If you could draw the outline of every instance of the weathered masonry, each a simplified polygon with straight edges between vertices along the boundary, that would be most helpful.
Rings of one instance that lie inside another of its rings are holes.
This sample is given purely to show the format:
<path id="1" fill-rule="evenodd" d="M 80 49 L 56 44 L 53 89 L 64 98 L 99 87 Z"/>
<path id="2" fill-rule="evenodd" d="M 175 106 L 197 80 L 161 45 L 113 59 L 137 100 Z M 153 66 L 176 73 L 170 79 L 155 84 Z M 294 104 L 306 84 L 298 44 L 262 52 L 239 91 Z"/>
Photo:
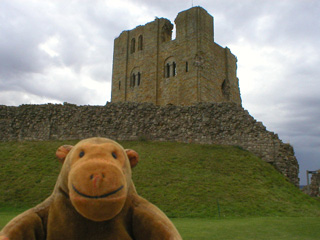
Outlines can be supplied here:
<path id="1" fill-rule="evenodd" d="M 252 152 L 265 161 L 271 164 L 294 184 L 299 185 L 298 171 L 299 167 L 292 146 L 281 141 L 277 134 L 267 131 L 261 122 L 257 122 L 247 111 L 237 104 L 233 103 L 200 103 L 193 106 L 158 106 L 148 103 L 109 103 L 105 106 L 78 106 L 69 104 L 59 105 L 23 105 L 18 107 L 0 106 L 0 141 L 27 140 L 81 139 L 96 136 L 106 137 L 118 140 L 135 140 L 144 139 L 156 141 L 175 141 L 188 143 L 219 144 L 240 146 Z"/>
<path id="2" fill-rule="evenodd" d="M 158 18 L 143 26 L 139 26 L 132 30 L 122 32 L 119 37 L 115 39 L 114 44 L 112 87 L 112 102 L 147 102 L 162 105 L 172 104 L 185 106 L 200 102 L 232 102 L 241 105 L 241 101 L 238 80 L 236 73 L 236 58 L 228 48 L 223 48 L 214 42 L 213 17 L 204 9 L 200 7 L 195 7 L 179 13 L 175 20 L 176 28 L 176 39 L 172 40 L 173 25 L 168 19 Z"/>

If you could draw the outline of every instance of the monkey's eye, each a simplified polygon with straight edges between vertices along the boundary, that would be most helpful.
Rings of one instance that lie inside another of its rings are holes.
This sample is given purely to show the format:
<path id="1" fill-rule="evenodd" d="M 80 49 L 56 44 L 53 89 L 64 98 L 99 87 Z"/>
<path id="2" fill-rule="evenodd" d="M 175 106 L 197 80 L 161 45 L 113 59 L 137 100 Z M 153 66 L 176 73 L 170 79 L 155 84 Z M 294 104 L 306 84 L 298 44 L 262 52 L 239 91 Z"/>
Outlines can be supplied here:
<path id="1" fill-rule="evenodd" d="M 79 157 L 82 158 L 85 154 L 84 150 L 83 152 L 82 150 L 79 154 Z"/>
<path id="2" fill-rule="evenodd" d="M 117 154 L 114 152 L 112 152 L 112 154 L 113 158 L 117 159 Z"/>

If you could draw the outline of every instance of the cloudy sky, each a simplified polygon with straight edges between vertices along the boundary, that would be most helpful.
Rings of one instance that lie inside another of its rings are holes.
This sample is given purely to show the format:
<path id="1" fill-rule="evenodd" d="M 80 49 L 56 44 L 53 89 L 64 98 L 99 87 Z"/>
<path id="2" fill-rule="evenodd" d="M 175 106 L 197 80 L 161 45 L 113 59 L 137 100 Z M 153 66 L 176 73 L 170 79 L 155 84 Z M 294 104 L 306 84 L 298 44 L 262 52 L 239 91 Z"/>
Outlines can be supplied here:
<path id="1" fill-rule="evenodd" d="M 200 5 L 206 9 L 214 18 L 215 41 L 223 47 L 228 46 L 238 59 L 238 74 L 243 105 L 257 120 L 262 121 L 268 130 L 278 133 L 282 140 L 293 145 L 300 165 L 300 176 L 302 184 L 306 183 L 305 171 L 320 169 L 320 127 L 319 123 L 320 111 L 320 52 L 319 48 L 320 38 L 320 0 L 201 0 L 90 0 L 0 0 L 0 104 L 5 105 L 56 103 L 68 102 L 80 105 L 103 105 L 110 100 L 113 46 L 113 41 L 121 32 L 152 21 L 157 17 L 165 17 L 173 22 L 178 12 Z"/>

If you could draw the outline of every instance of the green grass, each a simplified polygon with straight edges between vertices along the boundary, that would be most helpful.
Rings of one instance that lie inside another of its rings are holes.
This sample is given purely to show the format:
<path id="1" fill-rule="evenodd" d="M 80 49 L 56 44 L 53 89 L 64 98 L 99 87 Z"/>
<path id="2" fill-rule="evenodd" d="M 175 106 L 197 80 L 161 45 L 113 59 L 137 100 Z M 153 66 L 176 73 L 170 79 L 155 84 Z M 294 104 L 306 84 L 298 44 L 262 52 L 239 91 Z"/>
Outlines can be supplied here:
<path id="1" fill-rule="evenodd" d="M 22 212 L 22 209 L 21 211 L 11 210 L 4 210 L 0 211 L 0 230 L 13 218 Z"/>
<path id="2" fill-rule="evenodd" d="M 0 185 L 0 209 L 9 207 L 14 209 L 18 209 L 30 207 L 44 200 L 52 191 L 58 175 L 61 166 L 55 157 L 55 151 L 63 143 L 58 141 L 56 142 L 0 142 L 0 174 L 1 178 Z M 64 141 L 68 144 L 75 143 L 74 141 L 72 142 Z"/>
<path id="3" fill-rule="evenodd" d="M 282 218 L 274 217 L 269 217 L 267 218 L 257 218 L 223 219 L 218 220 L 202 218 L 203 219 L 195 218 L 173 218 L 172 220 L 182 236 L 184 240 L 213 240 L 217 239 L 232 240 L 236 239 L 239 240 L 292 240 L 315 240 L 319 239 L 320 217 L 280 217 Z M 11 219 L 19 213 L 17 212 L 8 211 L 0 213 L 0 229 Z"/>
<path id="4" fill-rule="evenodd" d="M 268 218 L 257 218 L 235 219 L 224 219 L 220 220 L 202 219 L 172 219 L 178 229 L 184 240 L 213 240 L 217 239 L 230 240 L 277 240 L 315 240 L 319 239 L 320 218 L 315 217 L 307 218 L 301 217 L 293 218 L 283 217 L 279 218 L 275 217 L 270 217 Z"/>
<path id="5" fill-rule="evenodd" d="M 219 209 L 221 218 L 247 217 L 286 216 L 315 217 L 320 216 L 320 202 L 313 199 L 304 194 L 290 183 L 270 165 L 264 162 L 249 152 L 236 147 L 213 145 L 203 145 L 162 142 L 134 141 L 132 142 L 120 142 L 124 147 L 134 149 L 140 154 L 140 162 L 133 171 L 133 179 L 139 194 L 155 204 L 169 216 L 173 218 L 208 218 L 219 219 Z M 53 188 L 61 166 L 55 158 L 55 151 L 60 145 L 77 143 L 74 141 L 59 141 L 31 142 L 0 142 L 0 210 L 28 208 L 39 203 L 49 196 Z"/>

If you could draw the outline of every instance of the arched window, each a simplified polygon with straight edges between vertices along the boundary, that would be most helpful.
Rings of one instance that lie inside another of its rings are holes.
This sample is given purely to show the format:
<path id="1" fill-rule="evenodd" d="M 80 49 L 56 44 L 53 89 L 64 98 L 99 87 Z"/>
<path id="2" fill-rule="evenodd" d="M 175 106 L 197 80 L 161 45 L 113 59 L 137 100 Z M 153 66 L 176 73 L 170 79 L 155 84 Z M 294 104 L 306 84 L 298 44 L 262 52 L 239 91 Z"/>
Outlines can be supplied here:
<path id="1" fill-rule="evenodd" d="M 166 74 L 165 74 L 168 79 L 170 76 L 170 65 L 168 62 L 166 65 Z"/>
<path id="2" fill-rule="evenodd" d="M 138 39 L 138 51 L 141 50 L 143 50 L 143 37 L 141 34 Z"/>
<path id="3" fill-rule="evenodd" d="M 131 43 L 131 53 L 134 53 L 135 51 L 135 38 L 132 38 Z"/>
<path id="4" fill-rule="evenodd" d="M 172 56 L 170 57 L 169 57 L 165 60 L 164 65 L 164 78 L 169 78 L 177 75 L 177 66 L 175 58 Z"/>
<path id="5" fill-rule="evenodd" d="M 173 68 L 172 75 L 175 76 L 176 76 L 176 64 L 174 61 L 172 64 L 172 70 Z"/>
<path id="6" fill-rule="evenodd" d="M 137 77 L 137 86 L 140 86 L 141 76 L 140 72 L 138 72 Z"/>
<path id="7" fill-rule="evenodd" d="M 134 67 L 131 71 L 129 80 L 130 82 L 130 86 L 132 89 L 141 85 L 141 78 L 140 67 Z"/>

